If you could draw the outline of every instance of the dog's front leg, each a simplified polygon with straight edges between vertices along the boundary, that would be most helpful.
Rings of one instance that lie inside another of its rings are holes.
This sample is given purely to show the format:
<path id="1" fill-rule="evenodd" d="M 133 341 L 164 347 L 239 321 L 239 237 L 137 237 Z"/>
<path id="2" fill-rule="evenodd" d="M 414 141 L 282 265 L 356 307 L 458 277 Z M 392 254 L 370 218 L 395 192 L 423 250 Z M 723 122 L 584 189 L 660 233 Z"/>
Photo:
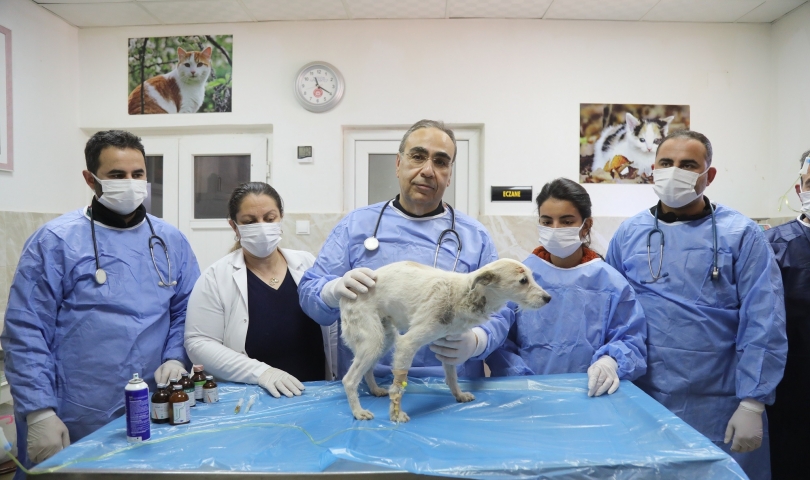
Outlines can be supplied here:
<path id="1" fill-rule="evenodd" d="M 431 331 L 430 326 L 421 325 L 416 327 L 412 327 L 408 332 L 396 338 L 395 343 L 395 349 L 392 366 L 392 372 L 395 376 L 394 381 L 389 389 L 389 396 L 391 401 L 389 411 L 391 420 L 398 423 L 407 422 L 411 419 L 401 408 L 402 397 L 405 389 L 407 374 L 417 350 L 422 346 L 435 339 L 435 333 Z"/>
<path id="2" fill-rule="evenodd" d="M 451 392 L 458 402 L 465 403 L 475 400 L 475 396 L 471 393 L 462 391 L 458 383 L 457 371 L 455 366 L 444 363 L 443 364 L 446 377 L 445 383 L 449 386 Z"/>

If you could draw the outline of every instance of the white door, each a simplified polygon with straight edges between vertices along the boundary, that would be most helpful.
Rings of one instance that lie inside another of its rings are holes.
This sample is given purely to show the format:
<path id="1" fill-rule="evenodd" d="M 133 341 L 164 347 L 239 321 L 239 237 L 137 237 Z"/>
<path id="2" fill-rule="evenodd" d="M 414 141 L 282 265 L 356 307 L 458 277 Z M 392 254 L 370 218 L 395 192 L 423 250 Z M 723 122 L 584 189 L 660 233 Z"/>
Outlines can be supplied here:
<path id="1" fill-rule="evenodd" d="M 268 181 L 268 135 L 235 134 L 231 135 L 203 135 L 183 136 L 179 138 L 178 228 L 186 235 L 197 258 L 201 271 L 229 252 L 235 243 L 234 233 L 227 222 L 228 210 L 228 200 L 235 187 L 246 181 Z"/>
<path id="2" fill-rule="evenodd" d="M 144 146 L 146 155 L 148 196 L 144 203 L 148 213 L 163 219 L 178 228 L 178 180 L 179 176 L 178 165 L 178 137 L 163 137 L 143 137 L 142 142 Z"/>
<path id="3" fill-rule="evenodd" d="M 345 139 L 345 189 L 344 202 L 346 211 L 394 198 L 399 192 L 399 185 L 395 170 L 395 162 L 400 142 L 405 130 L 349 131 Z M 451 184 L 444 193 L 443 200 L 461 212 L 477 217 L 479 204 L 477 192 L 478 164 L 477 131 L 456 131 L 457 151 L 451 178 Z"/>

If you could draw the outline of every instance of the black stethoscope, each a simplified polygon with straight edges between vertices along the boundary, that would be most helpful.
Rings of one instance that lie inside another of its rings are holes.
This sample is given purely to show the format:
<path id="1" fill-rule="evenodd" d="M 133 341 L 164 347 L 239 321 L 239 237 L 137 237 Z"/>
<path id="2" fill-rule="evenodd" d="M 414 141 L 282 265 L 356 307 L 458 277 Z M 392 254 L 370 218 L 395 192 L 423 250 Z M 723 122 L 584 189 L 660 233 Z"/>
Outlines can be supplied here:
<path id="1" fill-rule="evenodd" d="M 641 280 L 641 284 L 646 284 L 653 283 L 660 279 L 668 276 L 668 273 L 661 274 L 663 262 L 663 253 L 665 242 L 665 237 L 663 231 L 659 228 L 658 219 L 658 208 L 656 205 L 654 228 L 647 234 L 647 245 L 648 263 L 652 281 Z M 712 226 L 713 244 L 713 260 L 711 274 L 711 279 L 715 280 L 719 279 L 720 274 L 718 266 L 718 258 L 717 233 L 715 215 L 715 207 L 710 204 Z M 658 273 L 656 275 L 653 271 L 651 256 L 651 240 L 654 233 L 657 233 L 661 236 Z"/>
<path id="2" fill-rule="evenodd" d="M 165 287 L 174 286 L 178 283 L 175 281 L 171 281 L 171 263 L 166 244 L 162 238 L 156 234 L 148 215 L 145 216 L 151 232 L 149 239 L 149 247 L 151 258 L 159 279 L 158 286 Z M 92 207 L 88 207 L 91 224 L 91 231 L 93 243 L 96 267 L 95 278 L 96 283 L 100 285 L 106 283 L 107 275 L 100 265 L 95 232 L 94 219 Z M 160 245 L 163 249 L 166 257 L 168 268 L 168 277 L 169 281 L 165 280 L 160 272 L 155 259 L 153 249 L 155 245 Z"/>
<path id="3" fill-rule="evenodd" d="M 450 212 L 451 216 L 451 227 L 442 231 L 438 238 L 434 258 L 434 262 L 433 267 L 436 268 L 441 245 L 446 235 L 452 235 L 456 237 L 457 247 L 455 258 L 452 271 L 455 271 L 462 249 L 462 243 L 459 235 L 455 229 L 455 215 L 454 210 L 449 204 L 444 203 Z M 373 251 L 379 248 L 379 240 L 376 238 L 383 214 L 388 205 L 394 200 L 387 201 L 383 206 L 378 217 L 373 234 L 364 240 L 364 247 L 369 251 Z"/>

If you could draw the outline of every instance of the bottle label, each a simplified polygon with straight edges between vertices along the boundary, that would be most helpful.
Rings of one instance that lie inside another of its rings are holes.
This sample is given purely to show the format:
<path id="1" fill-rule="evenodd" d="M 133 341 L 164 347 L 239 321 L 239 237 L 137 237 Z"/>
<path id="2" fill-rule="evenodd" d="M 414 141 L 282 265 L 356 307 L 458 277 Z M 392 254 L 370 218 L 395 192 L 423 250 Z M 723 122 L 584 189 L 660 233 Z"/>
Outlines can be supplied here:
<path id="1" fill-rule="evenodd" d="M 150 439 L 149 408 L 149 392 L 147 388 L 137 390 L 125 390 L 126 422 L 127 438 L 131 441 L 140 441 Z"/>
<path id="2" fill-rule="evenodd" d="M 189 397 L 189 398 L 188 402 L 190 407 L 192 407 L 196 406 L 195 391 L 196 390 L 190 389 L 184 389 L 184 391 Z"/>
<path id="3" fill-rule="evenodd" d="M 163 420 L 169 418 L 169 407 L 168 403 L 152 403 L 152 420 Z"/>
<path id="4" fill-rule="evenodd" d="M 203 384 L 204 386 L 205 381 L 201 381 L 203 382 L 195 382 L 194 395 L 196 401 L 200 401 L 200 402 L 204 401 Z"/>
<path id="5" fill-rule="evenodd" d="M 205 402 L 208 403 L 214 403 L 218 402 L 218 389 L 216 388 L 208 388 L 210 389 L 205 389 L 204 393 L 205 397 Z"/>
<path id="6" fill-rule="evenodd" d="M 188 402 L 180 402 L 172 404 L 174 420 L 174 424 L 184 423 L 188 423 L 190 420 L 190 414 L 189 409 Z"/>

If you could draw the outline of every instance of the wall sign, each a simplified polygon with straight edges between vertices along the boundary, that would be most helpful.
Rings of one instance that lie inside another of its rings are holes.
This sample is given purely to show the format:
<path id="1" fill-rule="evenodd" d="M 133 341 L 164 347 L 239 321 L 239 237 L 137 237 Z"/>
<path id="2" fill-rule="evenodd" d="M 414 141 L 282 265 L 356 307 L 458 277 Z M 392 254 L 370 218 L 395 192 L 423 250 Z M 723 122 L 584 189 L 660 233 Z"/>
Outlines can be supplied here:
<path id="1" fill-rule="evenodd" d="M 532 194 L 532 187 L 530 186 L 519 187 L 511 186 L 491 186 L 491 201 L 508 201 L 531 202 L 533 201 Z"/>

